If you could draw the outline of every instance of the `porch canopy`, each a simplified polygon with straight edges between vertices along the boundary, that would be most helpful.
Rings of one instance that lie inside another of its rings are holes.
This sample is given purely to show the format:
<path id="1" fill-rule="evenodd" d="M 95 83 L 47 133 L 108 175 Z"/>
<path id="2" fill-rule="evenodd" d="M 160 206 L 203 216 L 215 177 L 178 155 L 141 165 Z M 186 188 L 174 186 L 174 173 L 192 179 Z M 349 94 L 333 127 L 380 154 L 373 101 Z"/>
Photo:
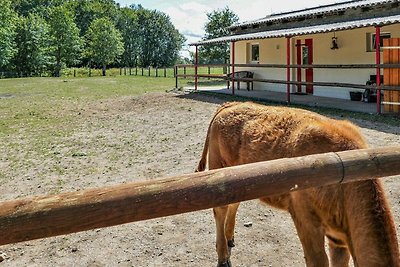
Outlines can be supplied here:
<path id="1" fill-rule="evenodd" d="M 213 39 L 205 40 L 190 44 L 192 46 L 199 46 L 203 45 L 248 40 L 275 38 L 293 37 L 303 35 L 323 33 L 348 30 L 367 27 L 376 26 L 380 27 L 400 22 L 400 15 L 392 15 L 394 16 L 380 17 L 340 22 L 328 24 L 324 24 L 294 28 L 283 29 L 266 31 L 251 33 L 234 35 L 221 37 Z M 323 22 L 323 19 L 320 20 Z"/>

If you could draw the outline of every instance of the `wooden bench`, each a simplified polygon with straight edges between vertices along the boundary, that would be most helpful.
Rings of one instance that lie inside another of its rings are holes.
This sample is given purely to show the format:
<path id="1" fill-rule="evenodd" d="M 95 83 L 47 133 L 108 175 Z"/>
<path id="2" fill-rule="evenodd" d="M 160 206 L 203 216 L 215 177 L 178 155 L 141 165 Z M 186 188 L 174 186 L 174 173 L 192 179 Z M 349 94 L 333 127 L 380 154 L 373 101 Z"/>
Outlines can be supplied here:
<path id="1" fill-rule="evenodd" d="M 239 72 L 234 72 L 234 78 L 237 83 L 237 89 L 240 90 L 240 85 L 241 79 L 253 79 L 254 73 L 249 71 L 237 71 Z M 250 89 L 253 90 L 253 81 L 243 81 L 247 83 L 247 90 L 250 91 Z M 229 90 L 229 81 L 233 80 L 232 79 L 232 73 L 228 73 L 230 74 L 227 74 L 226 78 L 228 81 L 227 86 Z"/>

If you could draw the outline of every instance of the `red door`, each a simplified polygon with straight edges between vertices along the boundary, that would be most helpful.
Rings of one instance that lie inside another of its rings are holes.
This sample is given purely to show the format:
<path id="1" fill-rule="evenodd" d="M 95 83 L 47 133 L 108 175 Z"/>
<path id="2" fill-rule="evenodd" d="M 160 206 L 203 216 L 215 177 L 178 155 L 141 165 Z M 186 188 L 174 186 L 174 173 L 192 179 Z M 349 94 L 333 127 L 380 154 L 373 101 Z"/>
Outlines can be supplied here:
<path id="1" fill-rule="evenodd" d="M 300 65 L 312 65 L 313 63 L 313 39 L 306 39 L 304 44 L 301 43 L 301 40 L 297 40 L 296 46 L 297 48 L 297 64 Z M 301 82 L 302 80 L 302 73 L 305 72 L 305 82 L 313 82 L 313 69 L 311 68 L 304 69 L 299 67 L 297 70 L 297 81 Z M 305 85 L 306 93 L 311 94 L 313 94 L 313 85 Z M 302 92 L 302 86 L 298 84 L 297 91 L 298 93 Z"/>
<path id="2" fill-rule="evenodd" d="M 313 39 L 306 39 L 305 41 L 305 45 L 303 48 L 303 64 L 313 65 Z M 305 70 L 306 76 L 306 82 L 313 82 L 313 68 L 308 68 Z M 306 93 L 311 94 L 313 94 L 313 85 L 306 85 Z"/>

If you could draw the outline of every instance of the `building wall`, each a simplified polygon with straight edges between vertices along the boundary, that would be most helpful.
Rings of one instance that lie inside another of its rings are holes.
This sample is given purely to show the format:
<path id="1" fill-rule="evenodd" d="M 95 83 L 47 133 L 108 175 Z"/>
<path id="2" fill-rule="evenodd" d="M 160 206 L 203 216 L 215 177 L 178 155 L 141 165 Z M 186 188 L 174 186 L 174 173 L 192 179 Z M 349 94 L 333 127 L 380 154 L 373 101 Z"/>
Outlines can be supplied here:
<path id="1" fill-rule="evenodd" d="M 309 38 L 313 38 L 313 64 L 375 64 L 375 51 L 367 51 L 367 37 L 376 32 L 374 27 L 335 32 L 338 42 L 339 49 L 334 50 L 330 49 L 332 40 L 334 33 L 327 33 L 296 37 L 292 38 L 291 43 L 291 60 L 292 64 L 296 64 L 296 40 L 304 40 Z M 245 41 L 237 42 L 235 48 L 235 63 L 249 63 L 250 54 L 249 45 L 253 43 L 258 43 L 260 48 L 260 64 L 286 64 L 286 38 L 278 38 L 276 39 L 269 39 Z M 314 69 L 314 81 L 327 82 L 337 82 L 361 84 L 365 84 L 371 74 L 375 74 L 376 69 L 346 69 L 342 70 L 328 69 Z M 315 86 L 313 95 L 349 99 L 349 91 L 356 91 L 358 89 L 346 88 L 321 87 Z M 286 80 L 286 69 L 256 68 L 243 68 L 255 72 L 255 78 L 269 79 Z M 254 83 L 254 88 L 260 90 L 266 90 L 286 92 L 286 84 L 279 84 Z M 386 26 L 381 28 L 381 33 L 391 32 L 391 37 L 400 37 L 400 24 Z M 292 80 L 297 80 L 296 70 L 294 68 L 291 73 Z M 297 89 L 293 85 L 292 92 Z M 305 76 L 303 71 L 303 82 Z"/>

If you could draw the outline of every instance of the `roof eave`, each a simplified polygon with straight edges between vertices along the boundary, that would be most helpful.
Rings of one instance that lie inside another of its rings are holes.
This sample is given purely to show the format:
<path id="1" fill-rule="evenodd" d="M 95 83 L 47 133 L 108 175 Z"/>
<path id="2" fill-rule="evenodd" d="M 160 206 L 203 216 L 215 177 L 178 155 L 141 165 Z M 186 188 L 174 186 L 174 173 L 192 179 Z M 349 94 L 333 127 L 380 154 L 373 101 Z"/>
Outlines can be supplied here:
<path id="1" fill-rule="evenodd" d="M 285 29 L 273 31 L 269 31 L 245 34 L 228 36 L 221 37 L 213 39 L 200 41 L 195 43 L 189 44 L 191 46 L 197 46 L 230 42 L 252 40 L 260 39 L 281 38 L 298 36 L 331 32 L 337 31 L 350 30 L 360 28 L 370 27 L 375 26 L 384 26 L 392 24 L 400 23 L 400 15 L 393 16 L 361 20 L 344 22 L 329 24 L 323 24 L 312 26 L 297 28 Z"/>

